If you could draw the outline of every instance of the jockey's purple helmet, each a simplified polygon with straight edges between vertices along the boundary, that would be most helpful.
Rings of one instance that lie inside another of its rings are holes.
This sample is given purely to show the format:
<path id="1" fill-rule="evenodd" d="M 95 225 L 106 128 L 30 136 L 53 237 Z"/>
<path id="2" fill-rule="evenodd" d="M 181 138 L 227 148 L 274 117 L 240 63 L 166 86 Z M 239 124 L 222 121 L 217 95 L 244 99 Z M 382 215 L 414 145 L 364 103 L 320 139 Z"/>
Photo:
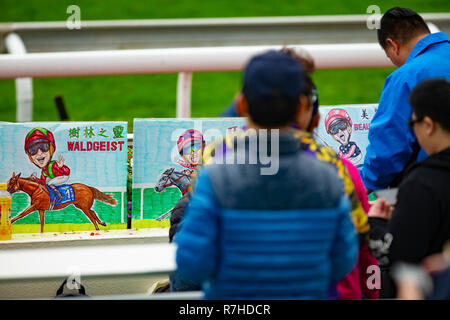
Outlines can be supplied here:
<path id="1" fill-rule="evenodd" d="M 177 143 L 178 151 L 181 155 L 181 152 L 183 148 L 186 144 L 191 142 L 194 141 L 201 141 L 204 146 L 205 142 L 205 141 L 201 132 L 197 130 L 193 129 L 188 129 L 179 137 Z"/>

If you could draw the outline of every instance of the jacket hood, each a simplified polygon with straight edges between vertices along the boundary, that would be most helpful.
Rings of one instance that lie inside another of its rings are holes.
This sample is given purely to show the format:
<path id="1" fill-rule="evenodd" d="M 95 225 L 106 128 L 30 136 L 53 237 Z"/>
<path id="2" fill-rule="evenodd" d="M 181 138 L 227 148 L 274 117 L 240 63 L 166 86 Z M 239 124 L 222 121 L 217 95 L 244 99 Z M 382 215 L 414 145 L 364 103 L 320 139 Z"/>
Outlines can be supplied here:
<path id="1" fill-rule="evenodd" d="M 419 163 L 422 167 L 432 168 L 442 170 L 450 171 L 450 148 L 448 148 L 436 154 L 435 154 L 424 160 L 421 164 Z"/>

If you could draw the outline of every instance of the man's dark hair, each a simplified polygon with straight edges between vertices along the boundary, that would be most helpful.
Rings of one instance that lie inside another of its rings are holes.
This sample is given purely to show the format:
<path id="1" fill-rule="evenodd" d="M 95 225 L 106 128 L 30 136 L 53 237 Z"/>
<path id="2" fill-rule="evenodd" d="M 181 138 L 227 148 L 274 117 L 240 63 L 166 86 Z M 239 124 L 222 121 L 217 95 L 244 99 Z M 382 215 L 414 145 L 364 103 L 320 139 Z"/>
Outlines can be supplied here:
<path id="1" fill-rule="evenodd" d="M 434 121 L 440 124 L 443 129 L 450 132 L 450 81 L 442 78 L 443 79 L 429 79 L 422 82 L 413 89 L 409 97 L 409 101 L 417 118 L 421 118 L 427 116 L 431 118 Z"/>
<path id="2" fill-rule="evenodd" d="M 380 27 L 377 31 L 378 41 L 381 46 L 385 49 L 387 45 L 386 40 L 389 38 L 394 39 L 402 44 L 406 44 L 412 39 L 419 35 L 431 33 L 429 29 L 422 17 L 413 10 L 406 8 L 395 7 L 388 10 L 381 19 Z"/>
<path id="3" fill-rule="evenodd" d="M 273 128 L 287 125 L 293 122 L 298 108 L 298 99 L 289 98 L 274 91 L 271 96 L 263 100 L 247 98 L 248 107 L 248 111 L 251 118 L 257 124 L 267 128 Z"/>

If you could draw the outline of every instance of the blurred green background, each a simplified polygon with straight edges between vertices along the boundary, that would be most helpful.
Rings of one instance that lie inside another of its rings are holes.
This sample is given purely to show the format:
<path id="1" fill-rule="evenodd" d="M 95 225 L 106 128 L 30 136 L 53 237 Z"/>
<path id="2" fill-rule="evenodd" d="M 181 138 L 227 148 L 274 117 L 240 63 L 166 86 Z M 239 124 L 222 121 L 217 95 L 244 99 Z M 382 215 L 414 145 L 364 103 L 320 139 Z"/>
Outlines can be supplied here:
<path id="1" fill-rule="evenodd" d="M 324 0 L 295 1 L 289 0 L 257 0 L 225 1 L 167 0 L 129 1 L 115 0 L 106 1 L 92 0 L 0 0 L 0 22 L 37 21 L 63 21 L 67 20 L 66 8 L 70 5 L 75 4 L 81 7 L 81 20 L 144 19 L 229 17 L 287 16 L 343 14 L 365 14 L 368 5 L 378 5 L 383 12 L 394 6 L 408 7 L 420 13 L 433 12 L 450 12 L 450 0 L 372 1 L 350 0 L 346 1 Z M 130 133 L 133 127 L 133 118 L 158 117 L 175 117 L 177 74 L 162 74 L 158 75 L 139 75 L 33 79 L 34 102 L 33 121 L 51 121 L 60 120 L 52 97 L 60 93 L 63 97 L 70 120 L 79 121 L 114 120 L 128 121 Z M 386 76 L 394 69 L 385 68 L 381 69 L 319 70 L 313 76 L 319 90 L 319 98 L 322 105 L 353 103 L 377 103 Z M 194 73 L 192 88 L 192 117 L 214 117 L 227 107 L 241 87 L 241 72 L 236 72 Z M 0 80 L 0 121 L 16 121 L 16 106 L 14 80 Z"/>

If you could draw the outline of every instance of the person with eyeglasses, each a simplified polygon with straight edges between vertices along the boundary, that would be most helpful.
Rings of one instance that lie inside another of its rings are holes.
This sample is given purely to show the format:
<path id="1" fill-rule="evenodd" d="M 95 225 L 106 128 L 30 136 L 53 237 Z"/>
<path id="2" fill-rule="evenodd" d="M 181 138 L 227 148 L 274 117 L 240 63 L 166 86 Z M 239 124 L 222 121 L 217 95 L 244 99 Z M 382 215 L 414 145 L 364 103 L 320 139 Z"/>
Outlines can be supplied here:
<path id="1" fill-rule="evenodd" d="M 57 188 L 58 186 L 66 183 L 70 175 L 70 169 L 65 164 L 65 158 L 60 154 L 57 161 L 51 161 L 56 149 L 55 138 L 51 131 L 40 127 L 31 129 L 26 136 L 24 149 L 31 162 L 41 169 L 41 176 L 39 179 L 34 172 L 31 177 L 43 185 L 47 185 L 52 190 L 55 195 L 50 205 L 48 210 L 53 210 L 55 204 L 62 200 L 63 196 Z"/>
<path id="2" fill-rule="evenodd" d="M 450 81 L 442 78 L 425 80 L 413 89 L 409 99 L 413 112 L 411 118 L 407 122 L 415 134 L 421 147 L 426 151 L 429 157 L 422 162 L 414 165 L 405 173 L 406 177 L 399 186 L 396 205 L 393 211 L 385 199 L 376 199 L 369 212 L 369 222 L 371 227 L 369 244 L 377 242 L 383 245 L 370 247 L 379 260 L 380 266 L 389 270 L 395 264 L 399 262 L 418 264 L 426 257 L 443 251 L 444 244 L 450 240 Z M 395 297 L 395 289 L 389 271 L 382 282 L 383 299 Z"/>

